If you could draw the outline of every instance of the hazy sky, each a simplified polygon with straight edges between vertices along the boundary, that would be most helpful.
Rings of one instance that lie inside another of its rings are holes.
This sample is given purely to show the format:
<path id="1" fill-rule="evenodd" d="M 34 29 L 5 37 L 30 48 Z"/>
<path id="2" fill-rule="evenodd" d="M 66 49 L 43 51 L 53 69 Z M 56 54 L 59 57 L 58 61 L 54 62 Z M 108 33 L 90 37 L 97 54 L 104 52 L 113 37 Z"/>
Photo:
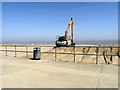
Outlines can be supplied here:
<path id="1" fill-rule="evenodd" d="M 41 2 L 15 2 L 17 3 L 11 2 L 3 2 L 2 7 L 2 12 L 3 36 L 3 42 L 13 42 L 18 41 L 16 42 L 30 41 L 34 42 L 35 41 L 46 41 L 50 40 L 55 41 L 57 35 L 64 35 L 64 33 L 66 29 L 71 17 L 73 18 L 74 22 L 74 32 L 75 40 L 117 40 L 118 36 L 118 3 L 116 2 L 95 2 L 97 3 L 91 2 L 74 2 L 76 3 L 70 2 L 72 3 L 64 2 L 51 2 L 47 3 Z"/>

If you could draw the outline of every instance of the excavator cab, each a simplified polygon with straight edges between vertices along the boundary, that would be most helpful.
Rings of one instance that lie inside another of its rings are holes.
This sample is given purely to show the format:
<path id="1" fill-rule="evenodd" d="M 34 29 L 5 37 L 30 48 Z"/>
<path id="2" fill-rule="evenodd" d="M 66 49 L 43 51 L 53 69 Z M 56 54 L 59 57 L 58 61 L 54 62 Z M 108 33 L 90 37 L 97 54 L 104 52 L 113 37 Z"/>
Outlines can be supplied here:
<path id="1" fill-rule="evenodd" d="M 57 41 L 56 42 L 56 46 L 58 47 L 63 46 L 67 46 L 67 43 L 64 36 L 59 36 Z"/>
<path id="2" fill-rule="evenodd" d="M 58 40 L 60 41 L 64 41 L 65 39 L 65 37 L 64 36 L 60 36 Z"/>

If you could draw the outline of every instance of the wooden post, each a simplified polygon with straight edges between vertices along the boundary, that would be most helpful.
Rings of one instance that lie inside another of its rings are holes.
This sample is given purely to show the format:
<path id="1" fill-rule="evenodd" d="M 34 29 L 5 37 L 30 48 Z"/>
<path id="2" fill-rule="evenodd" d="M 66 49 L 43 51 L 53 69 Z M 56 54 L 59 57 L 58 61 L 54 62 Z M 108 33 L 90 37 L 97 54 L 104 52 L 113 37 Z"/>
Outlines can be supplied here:
<path id="1" fill-rule="evenodd" d="M 98 53 L 99 49 L 100 48 L 96 47 L 96 64 L 98 64 Z"/>
<path id="2" fill-rule="evenodd" d="M 41 45 L 40 47 L 40 60 L 41 58 Z"/>
<path id="3" fill-rule="evenodd" d="M 26 56 L 28 59 L 28 46 L 26 46 Z"/>
<path id="4" fill-rule="evenodd" d="M 55 62 L 57 59 L 56 48 L 55 46 Z"/>
<path id="5" fill-rule="evenodd" d="M 75 46 L 73 47 L 74 51 L 74 63 L 75 61 Z"/>
<path id="6" fill-rule="evenodd" d="M 120 59 L 120 48 L 118 48 L 118 56 Z M 119 47 L 119 46 L 118 45 L 118 47 Z"/>
<path id="7" fill-rule="evenodd" d="M 113 55 L 112 51 L 112 47 L 110 47 L 111 52 L 110 61 L 113 62 L 112 53 Z"/>
<path id="8" fill-rule="evenodd" d="M 7 55 L 7 45 L 6 47 L 6 57 Z"/>
<path id="9" fill-rule="evenodd" d="M 15 47 L 15 58 L 17 56 L 16 51 L 16 44 Z"/>

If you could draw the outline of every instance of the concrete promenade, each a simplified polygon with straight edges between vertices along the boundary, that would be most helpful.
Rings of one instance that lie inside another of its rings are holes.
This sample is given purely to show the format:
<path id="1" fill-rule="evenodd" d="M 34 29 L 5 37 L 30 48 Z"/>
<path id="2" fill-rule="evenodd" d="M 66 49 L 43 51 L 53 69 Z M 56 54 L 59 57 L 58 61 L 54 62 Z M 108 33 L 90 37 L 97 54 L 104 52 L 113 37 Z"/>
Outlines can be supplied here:
<path id="1" fill-rule="evenodd" d="M 118 88 L 118 65 L 112 64 L 108 65 L 104 64 L 97 64 L 99 65 L 88 63 L 80 63 L 70 62 L 46 60 L 31 60 L 26 58 L 22 58 L 6 56 L 2 56 L 2 77 L 1 75 L 2 81 L 2 87 L 5 88 Z"/>

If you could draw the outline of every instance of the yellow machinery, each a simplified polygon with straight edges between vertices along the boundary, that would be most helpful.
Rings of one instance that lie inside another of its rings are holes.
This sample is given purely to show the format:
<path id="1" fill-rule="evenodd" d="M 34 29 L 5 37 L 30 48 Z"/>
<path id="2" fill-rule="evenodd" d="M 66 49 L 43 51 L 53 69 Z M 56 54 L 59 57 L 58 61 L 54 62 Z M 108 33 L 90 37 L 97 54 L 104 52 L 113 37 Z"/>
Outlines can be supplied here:
<path id="1" fill-rule="evenodd" d="M 74 38 L 74 33 L 73 24 L 73 20 L 72 17 L 65 32 L 65 35 L 64 36 L 60 36 L 56 42 L 55 41 L 56 45 L 57 46 L 74 46 L 76 44 L 73 42 Z M 68 32 L 71 28 L 71 37 L 73 38 L 69 39 L 68 38 Z"/>

